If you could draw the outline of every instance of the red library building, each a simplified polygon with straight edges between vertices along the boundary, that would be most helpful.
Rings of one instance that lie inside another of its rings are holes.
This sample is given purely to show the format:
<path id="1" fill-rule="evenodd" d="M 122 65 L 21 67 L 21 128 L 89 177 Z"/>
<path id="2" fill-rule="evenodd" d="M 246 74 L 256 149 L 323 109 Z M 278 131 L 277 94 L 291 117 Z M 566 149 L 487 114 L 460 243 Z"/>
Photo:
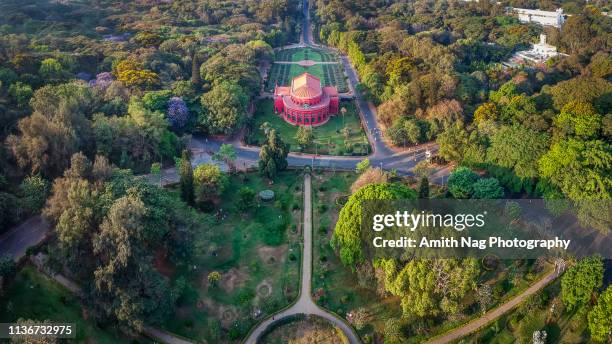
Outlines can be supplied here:
<path id="1" fill-rule="evenodd" d="M 329 117 L 338 113 L 339 103 L 338 90 L 333 86 L 328 86 L 322 87 L 320 79 L 308 73 L 303 73 L 292 80 L 291 86 L 276 86 L 274 94 L 274 111 L 282 116 L 284 120 L 293 125 L 300 125 L 317 126 L 326 123 Z"/>

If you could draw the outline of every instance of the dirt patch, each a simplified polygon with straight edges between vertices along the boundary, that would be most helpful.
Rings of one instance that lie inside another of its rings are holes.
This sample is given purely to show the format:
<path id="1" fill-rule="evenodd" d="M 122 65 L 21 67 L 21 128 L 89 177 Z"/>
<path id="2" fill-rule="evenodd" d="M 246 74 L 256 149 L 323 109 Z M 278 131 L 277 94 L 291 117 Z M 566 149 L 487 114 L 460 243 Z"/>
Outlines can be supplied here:
<path id="1" fill-rule="evenodd" d="M 263 262 L 268 264 L 277 262 L 281 262 L 281 263 L 285 261 L 286 255 L 288 249 L 288 245 L 284 245 L 276 246 L 261 246 L 257 248 L 258 255 Z"/>
<path id="2" fill-rule="evenodd" d="M 313 60 L 301 60 L 296 63 L 302 67 L 309 67 L 313 66 L 318 63 L 317 62 Z"/>
<path id="3" fill-rule="evenodd" d="M 234 306 L 228 305 L 222 305 L 209 298 L 201 299 L 203 305 L 202 309 L 215 318 L 220 320 L 222 327 L 227 328 L 231 327 L 238 318 L 238 314 L 237 310 Z"/>
<path id="4" fill-rule="evenodd" d="M 270 282 L 267 280 L 263 280 L 256 288 L 256 292 L 258 297 L 263 298 L 267 297 L 272 294 L 272 286 Z"/>
<path id="5" fill-rule="evenodd" d="M 172 277 L 175 272 L 175 268 L 167 259 L 167 254 L 165 250 L 160 249 L 155 252 L 153 264 L 156 269 L 162 274 L 168 277 Z"/>
<path id="6" fill-rule="evenodd" d="M 235 269 L 237 268 L 233 268 L 228 271 L 223 273 L 220 282 L 220 287 L 228 293 L 231 293 L 235 288 L 244 284 L 249 277 L 248 273 L 245 268 Z"/>

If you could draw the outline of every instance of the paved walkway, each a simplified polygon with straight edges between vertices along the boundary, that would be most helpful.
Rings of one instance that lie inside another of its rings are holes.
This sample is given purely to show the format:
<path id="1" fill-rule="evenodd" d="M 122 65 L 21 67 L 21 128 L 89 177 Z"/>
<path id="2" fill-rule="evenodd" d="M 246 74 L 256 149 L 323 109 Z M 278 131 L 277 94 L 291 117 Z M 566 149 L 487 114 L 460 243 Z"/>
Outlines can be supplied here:
<path id="1" fill-rule="evenodd" d="M 317 306 L 312 299 L 311 294 L 312 260 L 312 247 L 313 243 L 312 222 L 311 174 L 305 174 L 304 179 L 304 207 L 303 248 L 301 278 L 301 290 L 299 298 L 295 304 L 289 308 L 276 314 L 260 323 L 250 334 L 246 341 L 247 344 L 255 344 L 258 338 L 270 325 L 279 320 L 286 317 L 298 314 L 315 315 L 325 319 L 344 332 L 350 344 L 357 344 L 361 343 L 360 339 L 351 326 L 341 319 Z"/>
<path id="2" fill-rule="evenodd" d="M 530 296 L 542 289 L 558 277 L 557 271 L 552 271 L 520 294 L 498 307 L 486 313 L 482 316 L 462 326 L 448 332 L 427 342 L 429 344 L 442 344 L 452 342 L 468 335 L 474 332 L 490 323 L 516 307 L 524 301 Z"/>
<path id="3" fill-rule="evenodd" d="M 15 261 L 19 261 L 25 254 L 27 249 L 32 246 L 35 246 L 44 240 L 48 232 L 49 228 L 48 223 L 39 215 L 32 217 L 0 236 L 0 255 L 7 255 L 12 256 Z"/>
<path id="4" fill-rule="evenodd" d="M 302 61 L 275 61 L 274 64 L 280 64 L 289 65 L 294 64 L 298 65 L 302 65 L 305 63 Z M 312 64 L 319 65 L 335 65 L 339 63 L 331 61 L 333 62 L 328 61 L 324 62 L 320 61 L 312 61 Z"/>

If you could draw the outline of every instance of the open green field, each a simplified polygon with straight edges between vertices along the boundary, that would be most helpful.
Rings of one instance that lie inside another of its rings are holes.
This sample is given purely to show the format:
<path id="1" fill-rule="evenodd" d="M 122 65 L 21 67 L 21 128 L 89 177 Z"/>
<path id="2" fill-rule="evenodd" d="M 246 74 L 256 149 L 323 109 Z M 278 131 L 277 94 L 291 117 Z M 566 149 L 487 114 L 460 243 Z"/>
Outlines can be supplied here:
<path id="1" fill-rule="evenodd" d="M 340 108 L 344 107 L 347 111 L 343 118 L 341 114 L 331 117 L 328 122 L 320 126 L 313 128 L 314 139 L 313 143 L 305 147 L 300 147 L 295 137 L 299 127 L 290 124 L 286 122 L 279 116 L 274 114 L 273 109 L 273 101 L 269 99 L 259 101 L 253 120 L 252 128 L 251 132 L 246 139 L 247 143 L 255 145 L 261 145 L 265 139 L 263 131 L 260 128 L 263 123 L 267 122 L 279 132 L 284 142 L 290 144 L 290 150 L 295 152 L 314 153 L 325 155 L 368 155 L 370 147 L 365 134 L 361 126 L 360 118 L 358 114 L 354 102 L 340 102 Z M 347 140 L 341 130 L 346 126 L 350 132 Z"/>
<path id="2" fill-rule="evenodd" d="M 300 231 L 303 180 L 300 174 L 292 170 L 280 173 L 271 185 L 256 173 L 233 175 L 228 188 L 224 193 L 217 206 L 221 210 L 209 217 L 208 233 L 199 233 L 196 243 L 199 254 L 187 291 L 179 301 L 175 316 L 165 324 L 165 329 L 186 337 L 199 340 L 207 339 L 209 343 L 232 343 L 242 338 L 258 319 L 274 312 L 287 305 L 297 297 L 299 291 Z M 259 201 L 249 210 L 241 211 L 236 208 L 239 190 L 246 186 L 257 192 L 267 189 L 275 191 L 275 200 L 268 202 Z M 207 275 L 213 271 L 221 272 L 221 278 L 215 287 L 208 284 Z"/>
<path id="3" fill-rule="evenodd" d="M 297 62 L 303 60 L 312 60 L 318 62 L 337 62 L 334 64 L 318 64 L 308 67 L 304 67 L 297 64 L 287 64 L 273 63 L 270 70 L 266 90 L 273 93 L 275 85 L 283 86 L 290 85 L 291 81 L 294 77 L 306 72 L 314 75 L 320 78 L 323 86 L 336 86 L 340 93 L 348 92 L 348 88 L 342 65 L 337 56 L 333 53 L 311 48 L 297 48 L 278 51 L 276 55 L 275 61 Z"/>
<path id="4" fill-rule="evenodd" d="M 90 321 L 84 319 L 86 312 L 81 305 L 79 298 L 50 278 L 38 272 L 34 267 L 27 265 L 21 269 L 0 298 L 0 323 L 15 322 L 19 319 L 29 319 L 42 322 L 48 320 L 55 322 L 76 323 L 76 342 L 88 342 L 101 344 L 126 343 L 131 342 L 112 330 L 103 330 Z"/>

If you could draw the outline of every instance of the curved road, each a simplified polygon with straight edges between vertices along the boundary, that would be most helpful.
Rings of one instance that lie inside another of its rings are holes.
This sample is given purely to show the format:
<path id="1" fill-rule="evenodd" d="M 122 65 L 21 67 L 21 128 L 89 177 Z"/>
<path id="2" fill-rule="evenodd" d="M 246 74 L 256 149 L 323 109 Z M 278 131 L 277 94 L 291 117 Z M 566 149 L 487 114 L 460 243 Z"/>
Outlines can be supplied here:
<path id="1" fill-rule="evenodd" d="M 306 173 L 304 177 L 304 208 L 303 247 L 300 295 L 296 303 L 289 308 L 276 314 L 260 323 L 250 334 L 245 342 L 248 344 L 256 344 L 258 338 L 270 325 L 279 320 L 286 317 L 298 314 L 315 315 L 324 318 L 344 332 L 348 339 L 350 344 L 357 344 L 361 343 L 359 337 L 347 323 L 336 316 L 324 310 L 315 304 L 311 297 L 312 255 L 312 210 L 311 187 L 311 175 Z"/>

